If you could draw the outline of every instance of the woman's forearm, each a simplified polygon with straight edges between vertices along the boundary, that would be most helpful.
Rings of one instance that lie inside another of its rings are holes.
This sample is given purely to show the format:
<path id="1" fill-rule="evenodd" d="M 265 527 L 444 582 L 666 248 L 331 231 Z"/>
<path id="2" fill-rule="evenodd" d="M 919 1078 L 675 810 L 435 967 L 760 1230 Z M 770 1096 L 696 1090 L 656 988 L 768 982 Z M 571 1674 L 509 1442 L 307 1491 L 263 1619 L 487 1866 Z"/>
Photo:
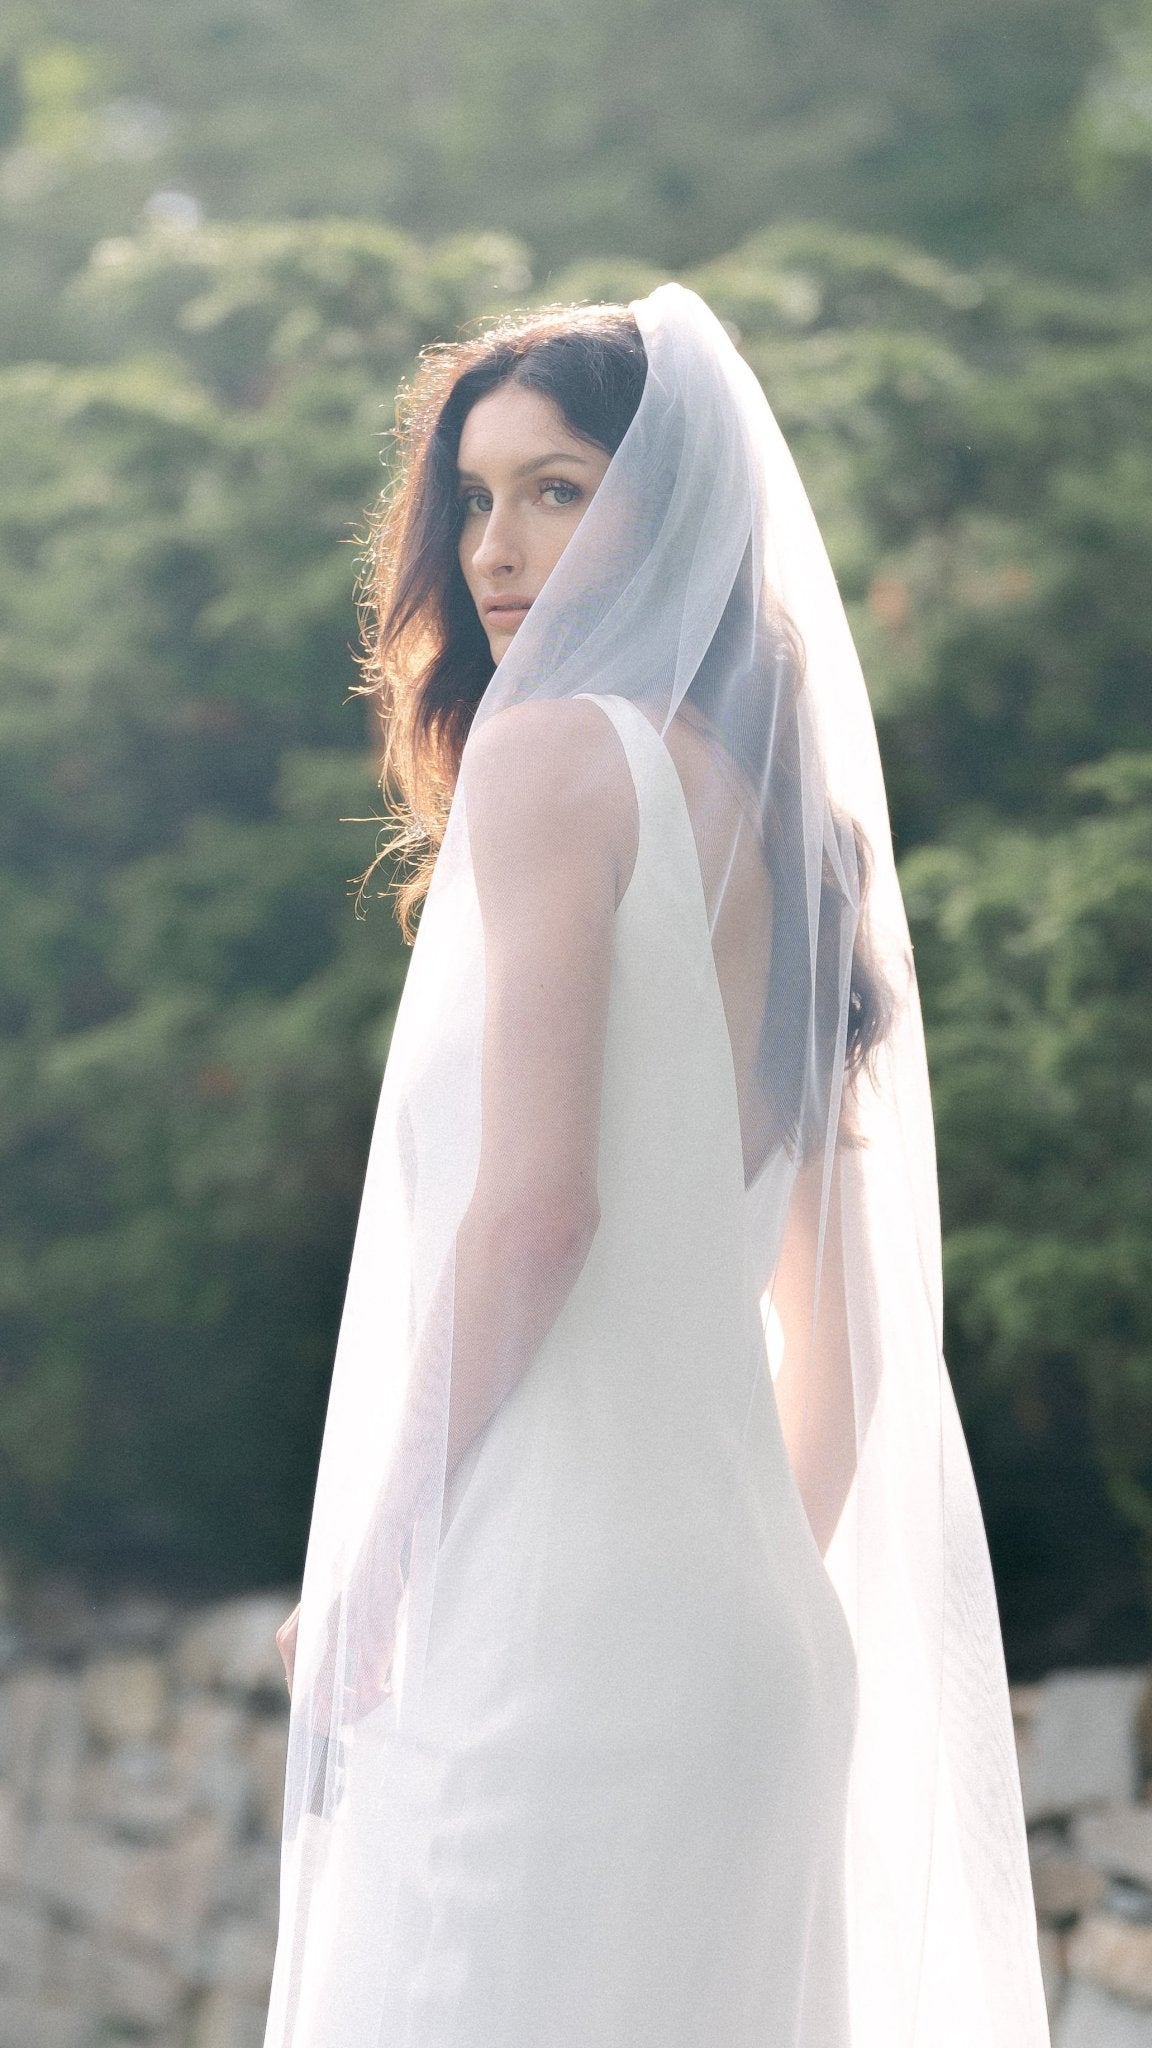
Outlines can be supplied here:
<path id="1" fill-rule="evenodd" d="M 444 1360 L 441 1317 L 432 1315 L 412 1366 L 398 1436 L 389 1455 L 387 1477 L 365 1538 L 343 1584 L 341 1602 L 353 1601 L 370 1622 L 371 1659 L 357 1680 L 357 1710 L 368 1711 L 386 1690 L 410 1536 L 419 1517 L 436 1504 L 441 1477 L 429 1459 L 429 1447 L 441 1439 L 444 1423 L 444 1368 L 449 1367 L 446 1476 L 450 1476 L 461 1456 L 524 1374 L 567 1299 L 586 1260 L 599 1219 L 598 1209 L 539 1184 L 525 1201 L 474 1199 L 461 1223 L 444 1285 L 451 1288 L 451 1357 Z M 333 1660 L 340 1625 L 334 1613 L 323 1657 Z"/>
<path id="2" fill-rule="evenodd" d="M 443 1430 L 444 1372 L 449 1369 L 446 1478 L 526 1370 L 568 1299 L 588 1255 L 599 1220 L 598 1205 L 538 1185 L 519 1199 L 490 1198 L 479 1189 L 461 1220 L 445 1285 L 451 1294 L 451 1356 L 443 1359 L 443 1319 L 431 1319 L 412 1365 L 398 1440 L 389 1456 L 389 1476 L 374 1519 L 374 1543 L 388 1530 L 387 1550 L 399 1554 L 419 1514 L 428 1507 L 436 1476 L 428 1472 L 428 1446 Z"/>
<path id="3" fill-rule="evenodd" d="M 538 1185 L 517 1199 L 490 1199 L 480 1190 L 464 1216 L 456 1241 L 447 1471 L 450 1475 L 466 1449 L 522 1377 L 558 1317 L 587 1259 L 600 1218 L 597 1204 L 566 1191 Z"/>

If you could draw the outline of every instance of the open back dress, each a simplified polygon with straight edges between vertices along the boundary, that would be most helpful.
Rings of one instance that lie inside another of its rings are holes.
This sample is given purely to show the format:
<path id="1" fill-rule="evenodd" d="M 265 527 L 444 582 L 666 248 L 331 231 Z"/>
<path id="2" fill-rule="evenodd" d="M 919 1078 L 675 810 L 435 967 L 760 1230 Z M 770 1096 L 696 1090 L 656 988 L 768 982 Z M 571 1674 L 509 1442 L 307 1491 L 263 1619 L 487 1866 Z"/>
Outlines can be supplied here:
<path id="1" fill-rule="evenodd" d="M 636 864 L 616 913 L 600 1148 L 600 1225 L 581 1276 L 530 1368 L 458 1465 L 448 1488 L 424 1678 L 421 1743 L 414 1750 L 396 1730 L 389 1702 L 358 1726 L 349 1751 L 344 1799 L 380 1817 L 350 1837 L 372 1847 L 362 1865 L 330 1867 L 334 1937 L 302 1999 L 302 2039 L 339 2048 L 812 2048 L 845 2048 L 844 1822 L 855 1691 L 852 1640 L 799 1499 L 772 1399 L 749 1404 L 749 1358 L 764 1342 L 744 1241 L 745 1185 L 736 1089 L 693 837 L 677 770 L 663 741 L 634 703 L 603 696 L 635 780 L 640 825 Z M 393 1844 L 397 1917 L 372 1998 L 361 1976 L 374 1914 L 393 1889 L 378 1865 L 379 1843 Z"/>

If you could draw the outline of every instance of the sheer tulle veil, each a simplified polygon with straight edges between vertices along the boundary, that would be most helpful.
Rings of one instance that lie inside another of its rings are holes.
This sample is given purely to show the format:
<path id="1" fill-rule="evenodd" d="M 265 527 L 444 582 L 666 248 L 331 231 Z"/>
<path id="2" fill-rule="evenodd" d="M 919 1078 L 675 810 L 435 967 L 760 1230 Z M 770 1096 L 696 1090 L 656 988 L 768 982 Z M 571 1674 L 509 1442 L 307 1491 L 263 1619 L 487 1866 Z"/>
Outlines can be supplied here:
<path id="1" fill-rule="evenodd" d="M 366 1715 L 393 1714 L 413 1803 L 436 1760 L 421 1719 L 421 1691 L 437 1578 L 455 1325 L 452 1258 L 480 1160 L 486 967 L 468 818 L 479 799 L 517 805 L 514 723 L 525 702 L 612 693 L 639 707 L 660 737 L 685 720 L 710 753 L 719 777 L 683 789 L 699 856 L 704 909 L 729 1015 L 760 1020 L 738 1057 L 748 1266 L 761 1308 L 748 1350 L 748 1404 L 780 1401 L 798 1487 L 853 1636 L 858 1690 L 845 1845 L 851 2031 L 842 2048 L 1043 2048 L 1048 2036 L 1003 1649 L 983 1522 L 942 1349 L 941 1257 L 932 1115 L 918 996 L 869 699 L 835 579 L 800 478 L 765 395 L 725 329 L 695 293 L 670 283 L 631 306 L 649 361 L 641 404 L 574 536 L 494 673 L 475 714 L 397 1016 L 376 1120 L 333 1379 L 303 1585 L 286 1788 L 281 1930 L 266 2048 L 344 2037 L 307 2028 L 309 1985 L 327 1937 L 351 1843 L 380 1833 L 380 1871 L 399 1867 L 406 1803 L 373 1810 L 347 1796 L 348 1762 Z M 816 1217 L 809 1336 L 801 1355 L 784 1355 L 772 1296 L 789 1219 L 804 1202 Z M 773 885 L 769 942 L 753 944 L 740 921 L 735 834 L 757 835 Z M 386 1955 L 396 1903 L 383 1876 L 375 1954 L 363 1959 L 367 1985 Z M 502 719 L 513 745 L 478 743 Z M 873 1029 L 846 1059 L 863 1012 Z M 388 1685 L 379 1653 L 396 1639 Z"/>

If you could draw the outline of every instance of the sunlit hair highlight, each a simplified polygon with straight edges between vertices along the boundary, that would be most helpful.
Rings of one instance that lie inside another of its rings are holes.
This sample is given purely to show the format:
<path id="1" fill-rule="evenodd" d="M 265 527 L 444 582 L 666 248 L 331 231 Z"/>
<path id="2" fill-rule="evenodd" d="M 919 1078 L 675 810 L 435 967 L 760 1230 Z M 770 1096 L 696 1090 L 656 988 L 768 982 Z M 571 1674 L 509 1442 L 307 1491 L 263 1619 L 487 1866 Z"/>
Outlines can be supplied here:
<path id="1" fill-rule="evenodd" d="M 388 820 L 372 864 L 359 881 L 360 900 L 373 873 L 385 859 L 397 863 L 391 887 L 398 922 L 406 940 L 414 937 L 414 915 L 428 888 L 446 824 L 465 740 L 494 666 L 489 644 L 459 566 L 458 549 L 462 515 L 457 480 L 458 449 L 464 422 L 477 401 L 510 380 L 553 400 L 573 434 L 614 454 L 638 408 L 648 364 L 639 331 L 625 307 L 568 307 L 503 320 L 472 337 L 424 350 L 415 377 L 399 394 L 394 438 L 399 454 L 397 482 L 383 497 L 370 526 L 360 604 L 364 646 L 362 693 L 374 697 L 383 730 L 382 784 Z"/>
<path id="2" fill-rule="evenodd" d="M 381 782 L 387 813 L 374 860 L 359 880 L 358 903 L 382 862 L 393 863 L 389 888 L 401 932 L 411 942 L 443 839 L 465 741 L 496 664 L 460 566 L 458 551 L 462 517 L 457 457 L 464 423 L 477 401 L 511 380 L 552 399 L 572 433 L 614 455 L 638 409 L 648 368 L 643 340 L 627 308 L 602 305 L 558 308 L 500 321 L 468 339 L 428 347 L 396 404 L 397 477 L 370 522 L 361 597 L 363 693 L 374 699 L 384 735 Z M 794 847 L 801 828 L 799 733 L 795 711 L 805 678 L 805 650 L 791 618 L 780 607 L 762 612 L 758 668 L 775 676 L 774 695 L 762 712 L 771 725 L 780 702 L 790 707 L 771 743 L 759 729 L 753 692 L 745 732 L 747 774 L 758 785 L 770 745 L 777 796 L 764 821 L 764 844 L 778 893 L 796 885 Z M 825 862 L 820 905 L 820 943 L 830 942 L 835 922 L 846 914 L 857 918 L 845 1047 L 846 1079 L 851 1083 L 868 1070 L 890 1020 L 891 996 L 871 959 L 864 910 L 871 864 L 867 840 L 854 820 L 836 819 L 839 852 Z M 808 1031 L 820 1020 L 807 1018 L 811 970 L 804 903 L 796 902 L 793 916 L 778 916 L 771 971 L 778 1005 L 796 1001 L 796 1074 L 777 1078 L 778 1093 L 794 1110 L 785 1120 L 785 1142 L 802 1154 L 811 1140 L 802 1109 Z M 688 693 L 707 722 L 713 665 L 722 667 L 725 620 Z M 737 584 L 729 606 L 734 620 L 750 605 L 750 590 Z M 788 932 L 798 935 L 790 958 Z"/>

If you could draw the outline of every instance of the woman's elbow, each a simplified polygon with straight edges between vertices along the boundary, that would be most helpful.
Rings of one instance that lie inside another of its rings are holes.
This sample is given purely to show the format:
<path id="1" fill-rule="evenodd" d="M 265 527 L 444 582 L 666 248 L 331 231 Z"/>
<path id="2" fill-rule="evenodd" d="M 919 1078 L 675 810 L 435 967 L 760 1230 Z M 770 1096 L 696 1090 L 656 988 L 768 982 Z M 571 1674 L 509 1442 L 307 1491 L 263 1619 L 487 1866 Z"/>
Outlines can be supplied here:
<path id="1" fill-rule="evenodd" d="M 536 1186 L 487 1206 L 483 1229 L 492 1256 L 508 1271 L 530 1275 L 575 1278 L 585 1262 L 599 1226 L 600 1210 L 596 1196 L 564 1187 Z"/>

